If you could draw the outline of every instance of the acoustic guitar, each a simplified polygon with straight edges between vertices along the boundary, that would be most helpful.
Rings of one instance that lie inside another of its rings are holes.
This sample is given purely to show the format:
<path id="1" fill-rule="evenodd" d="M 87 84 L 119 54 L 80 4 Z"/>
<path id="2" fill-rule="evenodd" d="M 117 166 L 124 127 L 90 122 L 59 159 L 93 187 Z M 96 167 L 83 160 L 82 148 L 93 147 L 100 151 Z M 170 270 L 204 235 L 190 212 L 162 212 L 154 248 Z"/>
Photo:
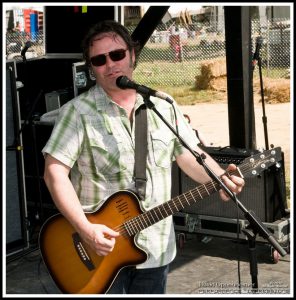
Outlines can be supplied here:
<path id="1" fill-rule="evenodd" d="M 120 232 L 120 236 L 116 239 L 114 250 L 106 256 L 99 256 L 85 243 L 67 220 L 60 214 L 52 216 L 45 222 L 40 231 L 39 240 L 40 251 L 44 262 L 51 276 L 58 287 L 63 293 L 80 294 L 102 294 L 108 291 L 121 269 L 127 266 L 134 266 L 145 262 L 148 256 L 146 252 L 137 245 L 136 240 L 137 233 L 188 206 L 192 205 L 220 189 L 216 181 L 210 181 L 174 198 L 145 212 L 141 209 L 137 195 L 131 191 L 126 190 L 118 191 L 109 197 L 99 210 L 92 213 L 85 213 L 88 220 L 93 223 L 104 224 L 116 231 Z M 255 154 L 247 158 L 242 162 L 234 173 L 242 177 L 256 176 L 270 166 L 278 162 L 281 158 L 280 147 L 264 151 L 265 152 Z"/>

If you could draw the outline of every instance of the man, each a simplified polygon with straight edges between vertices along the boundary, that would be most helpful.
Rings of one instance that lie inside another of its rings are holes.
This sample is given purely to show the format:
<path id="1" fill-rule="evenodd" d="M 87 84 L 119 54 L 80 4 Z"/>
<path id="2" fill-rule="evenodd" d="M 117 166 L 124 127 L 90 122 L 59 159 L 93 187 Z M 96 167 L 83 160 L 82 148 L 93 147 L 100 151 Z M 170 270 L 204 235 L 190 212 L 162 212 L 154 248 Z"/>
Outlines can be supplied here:
<path id="1" fill-rule="evenodd" d="M 135 112 L 139 106 L 143 104 L 143 97 L 132 89 L 122 89 L 117 86 L 116 79 L 120 76 L 126 76 L 131 79 L 138 55 L 136 45 L 132 40 L 127 30 L 115 21 L 105 21 L 99 23 L 92 28 L 84 39 L 83 48 L 85 59 L 96 79 L 96 85 L 87 92 L 77 97 L 63 106 L 51 137 L 43 150 L 45 157 L 45 170 L 44 179 L 57 207 L 79 234 L 82 239 L 101 257 L 112 253 L 120 233 L 102 224 L 91 224 L 84 214 L 99 209 L 106 199 L 118 190 L 127 189 L 135 189 L 134 175 L 135 159 Z M 148 210 L 170 199 L 171 185 L 171 164 L 174 159 L 182 169 L 197 182 L 204 183 L 211 179 L 189 151 L 185 149 L 155 113 L 147 108 L 148 128 L 148 141 L 146 198 L 140 203 L 143 210 Z M 142 231 L 136 236 L 136 241 L 149 255 L 147 261 L 135 267 L 124 268 L 119 274 L 109 290 L 108 293 L 157 294 L 165 293 L 166 281 L 169 263 L 173 260 L 176 254 L 175 239 L 172 217 L 167 217 Z M 195 150 L 201 152 L 196 146 L 198 141 L 192 129 L 174 102 L 177 115 L 179 133 Z M 158 98 L 150 97 L 156 107 L 171 124 L 176 123 L 172 105 Z M 239 193 L 245 181 L 240 177 L 223 175 L 222 179 L 233 192 Z M 220 176 L 225 173 L 214 160 L 207 155 L 206 163 Z M 221 189 L 220 193 L 223 200 L 230 199 Z M 228 170 L 236 170 L 233 164 Z M 69 176 L 71 170 L 71 182 Z"/>

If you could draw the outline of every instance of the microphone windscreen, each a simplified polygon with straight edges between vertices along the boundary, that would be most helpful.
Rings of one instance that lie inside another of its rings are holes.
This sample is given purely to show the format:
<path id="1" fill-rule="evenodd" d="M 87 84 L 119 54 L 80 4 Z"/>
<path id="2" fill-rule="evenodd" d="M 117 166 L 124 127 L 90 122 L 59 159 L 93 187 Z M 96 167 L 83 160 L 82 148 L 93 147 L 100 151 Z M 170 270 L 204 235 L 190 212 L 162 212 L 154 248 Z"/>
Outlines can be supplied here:
<path id="1" fill-rule="evenodd" d="M 119 76 L 116 80 L 116 85 L 121 88 L 124 89 L 128 87 L 128 85 L 129 79 L 125 76 Z"/>

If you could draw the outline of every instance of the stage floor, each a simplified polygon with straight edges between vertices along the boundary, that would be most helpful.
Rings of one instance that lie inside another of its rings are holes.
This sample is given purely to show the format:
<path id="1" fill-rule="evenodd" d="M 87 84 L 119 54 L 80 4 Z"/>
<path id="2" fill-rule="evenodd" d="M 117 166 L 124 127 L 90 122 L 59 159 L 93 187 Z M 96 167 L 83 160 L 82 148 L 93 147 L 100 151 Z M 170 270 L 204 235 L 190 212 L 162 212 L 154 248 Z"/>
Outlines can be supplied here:
<path id="1" fill-rule="evenodd" d="M 170 267 L 167 286 L 167 294 L 179 295 L 210 294 L 244 294 L 251 293 L 251 282 L 248 249 L 248 244 L 244 241 L 236 242 L 232 240 L 210 236 L 202 236 L 198 234 L 190 234 L 186 233 L 185 243 L 178 243 L 178 253 L 176 258 Z M 23 253 L 16 259 L 8 261 L 6 265 L 6 278 L 4 274 L 3 296 L 6 295 L 19 297 L 29 295 L 41 295 L 38 297 L 50 297 L 47 295 L 60 294 L 41 259 L 40 254 L 38 249 L 32 249 L 27 253 Z M 269 244 L 261 243 L 257 243 L 258 283 L 260 294 L 270 294 L 293 295 L 293 288 L 290 271 L 291 271 L 290 255 L 288 253 L 285 257 L 281 257 L 276 264 L 272 260 L 271 248 Z M 240 258 L 240 264 L 241 291 L 238 290 L 238 255 Z"/>

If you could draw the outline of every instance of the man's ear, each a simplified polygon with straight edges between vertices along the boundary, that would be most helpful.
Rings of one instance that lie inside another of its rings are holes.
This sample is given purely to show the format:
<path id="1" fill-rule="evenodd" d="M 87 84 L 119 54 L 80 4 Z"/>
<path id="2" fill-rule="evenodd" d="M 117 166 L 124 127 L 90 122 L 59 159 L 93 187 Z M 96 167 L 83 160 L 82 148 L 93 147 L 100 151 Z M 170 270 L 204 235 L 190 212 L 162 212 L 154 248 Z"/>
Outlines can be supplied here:
<path id="1" fill-rule="evenodd" d="M 131 53 L 130 62 L 130 67 L 134 69 L 135 67 L 135 63 L 136 59 L 135 55 L 135 51 L 133 48 L 130 53 Z"/>

